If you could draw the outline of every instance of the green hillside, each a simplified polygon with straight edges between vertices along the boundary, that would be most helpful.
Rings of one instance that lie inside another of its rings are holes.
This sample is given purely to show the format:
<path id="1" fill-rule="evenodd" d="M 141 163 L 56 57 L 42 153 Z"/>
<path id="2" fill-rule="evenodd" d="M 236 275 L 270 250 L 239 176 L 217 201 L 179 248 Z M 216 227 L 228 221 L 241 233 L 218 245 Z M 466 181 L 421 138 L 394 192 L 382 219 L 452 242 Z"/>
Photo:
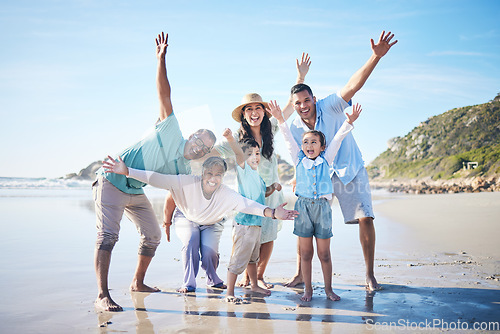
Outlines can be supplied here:
<path id="1" fill-rule="evenodd" d="M 389 148 L 381 154 L 367 167 L 371 179 L 412 179 L 430 177 L 435 180 L 462 177 L 482 176 L 486 177 L 500 175 L 500 93 L 494 100 L 483 104 L 452 109 L 442 114 L 430 118 L 416 127 L 404 137 L 397 137 L 390 140 L 388 144 Z M 469 162 L 478 162 L 477 168 L 466 170 L 462 169 Z"/>

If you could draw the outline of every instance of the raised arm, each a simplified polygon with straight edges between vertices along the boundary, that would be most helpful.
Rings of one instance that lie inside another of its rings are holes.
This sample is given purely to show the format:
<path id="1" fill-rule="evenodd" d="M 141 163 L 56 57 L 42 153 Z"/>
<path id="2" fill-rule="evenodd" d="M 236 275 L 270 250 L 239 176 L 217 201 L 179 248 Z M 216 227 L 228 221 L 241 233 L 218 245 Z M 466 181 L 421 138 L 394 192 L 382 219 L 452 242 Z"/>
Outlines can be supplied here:
<path id="1" fill-rule="evenodd" d="M 168 34 L 165 35 L 163 32 L 156 37 L 156 53 L 158 62 L 157 69 L 157 85 L 158 95 L 160 103 L 160 112 L 159 117 L 161 122 L 170 115 L 173 111 L 171 99 L 171 88 L 168 80 L 166 68 L 166 55 L 168 38 Z"/>
<path id="2" fill-rule="evenodd" d="M 307 74 L 309 70 L 311 63 L 308 53 L 303 53 L 300 61 L 299 63 L 299 59 L 296 59 L 297 77 L 295 85 L 296 84 L 304 83 L 305 77 Z M 290 95 L 288 102 L 287 103 L 287 104 L 283 110 L 283 116 L 285 120 L 289 120 L 287 119 L 292 115 L 294 111 L 292 103 L 292 99 Z"/>
<path id="3" fill-rule="evenodd" d="M 339 129 L 330 143 L 329 143 L 324 155 L 327 162 L 331 165 L 341 145 L 342 141 L 349 132 L 352 131 L 354 122 L 359 116 L 362 110 L 360 104 L 354 104 L 352 114 L 346 113 L 347 118 Z"/>
<path id="4" fill-rule="evenodd" d="M 300 151 L 299 147 L 295 141 L 283 116 L 283 114 L 279 106 L 276 101 L 271 100 L 269 103 L 269 108 L 265 109 L 278 120 L 279 126 L 282 133 L 288 150 L 295 165 L 298 163 L 298 155 Z"/>
<path id="5" fill-rule="evenodd" d="M 239 144 L 238 144 L 233 136 L 232 131 L 228 128 L 226 128 L 223 133 L 223 135 L 226 139 L 235 155 L 236 159 L 236 163 L 242 168 L 244 169 L 245 167 L 245 161 L 246 161 L 244 153 Z"/>
<path id="6" fill-rule="evenodd" d="M 391 43 L 391 41 L 394 36 L 391 32 L 386 33 L 383 30 L 377 44 L 375 44 L 373 39 L 369 40 L 371 41 L 372 54 L 366 63 L 357 71 L 354 74 L 343 88 L 342 88 L 340 93 L 342 98 L 347 102 L 349 102 L 355 94 L 357 92 L 360 90 L 380 60 L 389 50 L 393 45 L 397 43 L 397 40 Z"/>

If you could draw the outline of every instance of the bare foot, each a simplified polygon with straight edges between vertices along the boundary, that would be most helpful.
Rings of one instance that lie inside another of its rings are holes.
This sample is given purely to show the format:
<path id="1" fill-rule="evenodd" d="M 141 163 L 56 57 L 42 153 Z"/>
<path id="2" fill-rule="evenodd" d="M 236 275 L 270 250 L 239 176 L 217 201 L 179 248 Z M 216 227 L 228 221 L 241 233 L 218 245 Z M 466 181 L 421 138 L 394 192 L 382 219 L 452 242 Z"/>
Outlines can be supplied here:
<path id="1" fill-rule="evenodd" d="M 180 293 L 185 293 L 183 294 L 193 292 L 195 291 L 195 288 L 191 287 L 183 287 L 176 290 L 176 291 Z"/>
<path id="2" fill-rule="evenodd" d="M 236 284 L 239 287 L 246 287 L 250 286 L 250 281 L 248 277 L 248 276 L 244 277 Z"/>
<path id="3" fill-rule="evenodd" d="M 342 298 L 333 292 L 333 291 L 331 292 L 326 293 L 327 297 L 327 299 L 331 300 L 332 301 L 338 301 Z"/>
<path id="4" fill-rule="evenodd" d="M 112 300 L 111 297 L 106 297 L 102 298 L 97 298 L 94 303 L 95 307 L 102 311 L 117 312 L 123 311 L 123 308 Z"/>
<path id="5" fill-rule="evenodd" d="M 216 284 L 212 286 L 211 287 L 211 288 L 216 289 L 227 289 L 227 285 L 226 285 L 222 282 L 217 284 Z"/>
<path id="6" fill-rule="evenodd" d="M 301 275 L 297 275 L 299 274 L 296 275 L 286 283 L 283 285 L 286 287 L 294 287 L 298 285 L 303 283 L 303 281 Z"/>
<path id="7" fill-rule="evenodd" d="M 226 296 L 226 302 L 238 304 L 242 302 L 242 299 L 238 298 L 234 296 Z"/>
<path id="8" fill-rule="evenodd" d="M 378 291 L 383 289 L 383 287 L 379 284 L 378 283 L 375 277 L 374 276 L 372 277 L 367 277 L 365 282 L 366 284 L 366 290 L 371 291 Z"/>
<path id="9" fill-rule="evenodd" d="M 259 293 L 267 296 L 271 295 L 271 291 L 268 290 L 259 286 L 255 286 L 257 287 L 252 287 L 251 290 L 253 292 Z"/>
<path id="10" fill-rule="evenodd" d="M 301 296 L 301 300 L 307 302 L 311 301 L 312 297 L 312 291 L 305 291 L 302 297 Z"/>
<path id="11" fill-rule="evenodd" d="M 132 282 L 131 287 L 130 285 L 130 290 L 134 292 L 150 292 L 148 293 L 160 292 L 160 289 L 154 287 L 150 287 L 144 284 L 145 283 Z"/>
<path id="12" fill-rule="evenodd" d="M 266 289 L 270 289 L 274 287 L 274 285 L 269 283 L 267 283 L 262 279 L 258 279 L 258 284 L 261 288 Z"/>

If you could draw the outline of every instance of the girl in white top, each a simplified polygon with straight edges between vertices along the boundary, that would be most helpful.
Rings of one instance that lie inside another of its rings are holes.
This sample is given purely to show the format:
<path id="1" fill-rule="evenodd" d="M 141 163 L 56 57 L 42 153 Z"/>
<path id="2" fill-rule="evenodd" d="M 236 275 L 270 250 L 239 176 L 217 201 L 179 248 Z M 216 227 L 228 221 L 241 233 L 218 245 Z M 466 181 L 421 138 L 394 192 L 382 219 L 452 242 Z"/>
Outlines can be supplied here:
<path id="1" fill-rule="evenodd" d="M 301 212 L 301 216 L 295 220 L 294 229 L 294 234 L 299 237 L 299 250 L 301 259 L 302 277 L 305 287 L 301 301 L 310 301 L 313 293 L 312 284 L 312 258 L 314 253 L 313 236 L 316 240 L 318 256 L 320 260 L 323 273 L 325 287 L 324 287 L 327 298 L 333 301 L 341 300 L 339 296 L 332 291 L 332 266 L 330 250 L 330 239 L 332 235 L 332 217 L 330 205 L 327 200 L 332 198 L 333 188 L 330 178 L 329 170 L 343 139 L 353 128 L 352 124 L 358 117 L 362 109 L 357 103 L 353 108 L 353 114 L 347 114 L 347 119 L 326 148 L 325 137 L 321 132 L 313 130 L 305 133 L 302 138 L 302 148 L 298 146 L 293 137 L 284 118 L 280 108 L 275 101 L 270 101 L 268 110 L 278 121 L 281 130 L 295 166 L 297 182 L 296 193 L 298 199 L 295 205 L 295 209 Z"/>

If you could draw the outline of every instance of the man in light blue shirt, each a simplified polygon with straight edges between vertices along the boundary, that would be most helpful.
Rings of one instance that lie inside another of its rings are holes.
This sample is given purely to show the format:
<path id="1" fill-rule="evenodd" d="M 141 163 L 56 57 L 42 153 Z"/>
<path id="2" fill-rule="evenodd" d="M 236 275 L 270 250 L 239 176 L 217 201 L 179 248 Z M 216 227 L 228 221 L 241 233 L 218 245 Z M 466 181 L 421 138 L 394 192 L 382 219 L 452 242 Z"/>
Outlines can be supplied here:
<path id="1" fill-rule="evenodd" d="M 339 200 L 345 223 L 352 224 L 359 224 L 360 240 L 365 260 L 366 270 L 366 288 L 371 291 L 382 289 L 374 275 L 375 231 L 373 221 L 374 217 L 372 207 L 371 194 L 367 175 L 361 153 L 351 132 L 343 141 L 332 165 L 331 176 L 335 195 Z M 344 114 L 344 109 L 350 106 L 352 97 L 360 90 L 380 60 L 397 41 L 391 42 L 394 35 L 383 31 L 377 44 L 371 39 L 372 54 L 368 61 L 352 76 L 348 82 L 340 91 L 325 98 L 317 101 L 308 85 L 300 83 L 292 87 L 290 102 L 298 115 L 291 124 L 290 129 L 295 140 L 300 145 L 303 133 L 313 129 L 321 131 L 325 134 L 327 143 L 331 140 L 346 118 Z M 309 59 L 307 55 L 306 67 L 301 69 L 297 61 L 299 73 L 298 82 L 302 82 L 308 70 Z M 295 276 L 287 285 L 294 286 L 301 282 L 301 273 L 299 267 Z M 285 108 L 284 115 L 286 120 L 293 111 L 289 108 Z"/>
<path id="2" fill-rule="evenodd" d="M 158 292 L 159 290 L 143 283 L 147 269 L 161 240 L 161 231 L 151 204 L 145 195 L 143 187 L 147 184 L 123 175 L 105 173 L 102 167 L 97 173 L 97 178 L 93 185 L 93 195 L 95 204 L 97 232 L 97 237 L 94 261 L 97 280 L 98 294 L 95 305 L 99 310 L 110 311 L 123 311 L 122 307 L 112 300 L 108 286 L 108 276 L 112 249 L 117 241 L 122 217 L 124 213 L 136 226 L 140 236 L 137 267 L 130 287 L 130 291 L 147 292 Z M 183 138 L 179 125 L 173 111 L 171 100 L 171 92 L 166 70 L 166 53 L 168 36 L 161 33 L 156 40 L 156 49 L 158 61 L 157 72 L 157 86 L 160 103 L 160 111 L 159 118 L 153 131 L 139 142 L 129 147 L 119 154 L 119 159 L 124 161 L 128 167 L 145 170 L 150 170 L 166 174 L 190 174 L 190 160 L 201 158 L 211 150 L 216 140 L 215 136 L 210 130 L 202 129 L 191 135 L 187 140 Z"/>

